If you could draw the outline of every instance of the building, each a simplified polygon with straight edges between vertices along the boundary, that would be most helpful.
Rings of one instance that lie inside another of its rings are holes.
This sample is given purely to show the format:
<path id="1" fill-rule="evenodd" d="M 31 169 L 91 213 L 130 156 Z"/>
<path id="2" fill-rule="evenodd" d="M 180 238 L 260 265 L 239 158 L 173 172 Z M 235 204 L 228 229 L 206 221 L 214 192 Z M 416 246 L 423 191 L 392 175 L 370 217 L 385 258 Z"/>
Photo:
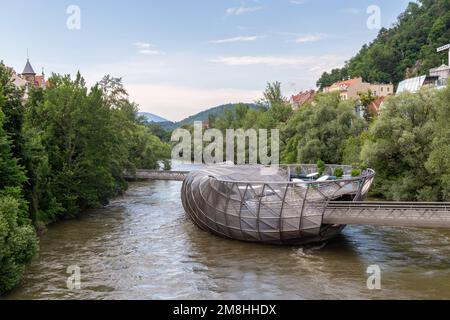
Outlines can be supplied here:
<path id="1" fill-rule="evenodd" d="M 368 107 L 368 111 L 372 114 L 378 116 L 382 113 L 384 103 L 387 97 L 381 96 L 383 97 L 377 97 Z"/>
<path id="2" fill-rule="evenodd" d="M 450 77 L 450 66 L 448 66 L 444 64 L 443 63 L 440 67 L 436 68 L 430 69 L 430 73 L 429 71 L 431 77 L 437 77 L 437 81 L 436 79 L 435 86 L 438 88 L 442 88 L 448 85 L 448 80 Z"/>
<path id="3" fill-rule="evenodd" d="M 27 91 L 29 87 L 39 87 L 45 89 L 48 85 L 48 81 L 45 80 L 45 75 L 43 70 L 42 75 L 37 75 L 34 70 L 28 58 L 22 73 L 20 74 L 16 72 L 13 68 L 7 67 L 11 73 L 11 81 L 15 86 L 23 88 Z M 4 65 L 2 60 L 0 63 Z"/>
<path id="4" fill-rule="evenodd" d="M 406 91 L 414 93 L 420 90 L 422 87 L 427 86 L 433 86 L 434 84 L 438 79 L 437 77 L 432 77 L 424 75 L 420 76 L 403 80 L 399 84 L 396 93 L 397 95 L 401 93 Z"/>
<path id="5" fill-rule="evenodd" d="M 19 75 L 20 77 L 26 81 L 29 86 L 40 87 L 44 89 L 45 89 L 46 85 L 45 76 L 44 72 L 42 72 L 42 75 L 37 75 L 34 70 L 28 58 L 27 61 L 23 71 L 21 75 Z"/>
<path id="6" fill-rule="evenodd" d="M 441 89 L 446 87 L 448 83 L 448 79 L 450 78 L 450 67 L 444 64 L 437 68 L 430 69 L 428 77 L 427 75 L 406 79 L 400 82 L 397 89 L 396 94 L 399 94 L 403 92 L 408 91 L 414 93 L 420 90 L 422 87 L 427 86 L 434 87 L 438 89 Z"/>
<path id="7" fill-rule="evenodd" d="M 357 78 L 347 80 L 339 81 L 328 87 L 324 88 L 324 92 L 328 93 L 333 92 L 339 92 L 342 100 L 355 100 L 359 99 L 359 93 L 364 93 L 370 90 L 374 96 L 379 97 L 385 97 L 394 93 L 394 88 L 393 84 L 382 84 L 374 83 L 376 84 L 367 83 L 363 81 L 362 76 Z"/>
<path id="8" fill-rule="evenodd" d="M 448 84 L 448 80 L 450 77 L 450 44 L 439 48 L 436 51 L 441 52 L 447 50 L 449 51 L 449 65 L 442 64 L 440 67 L 429 69 L 429 75 L 425 75 L 408 79 L 406 79 L 399 83 L 396 94 L 398 94 L 407 91 L 415 93 L 425 86 L 430 86 L 439 89 L 445 88 Z"/>
<path id="9" fill-rule="evenodd" d="M 292 104 L 293 109 L 297 109 L 308 103 L 311 103 L 314 99 L 316 95 L 316 94 L 315 90 L 311 90 L 307 91 L 303 91 L 297 94 L 298 95 L 293 95 L 290 100 L 291 106 Z"/>

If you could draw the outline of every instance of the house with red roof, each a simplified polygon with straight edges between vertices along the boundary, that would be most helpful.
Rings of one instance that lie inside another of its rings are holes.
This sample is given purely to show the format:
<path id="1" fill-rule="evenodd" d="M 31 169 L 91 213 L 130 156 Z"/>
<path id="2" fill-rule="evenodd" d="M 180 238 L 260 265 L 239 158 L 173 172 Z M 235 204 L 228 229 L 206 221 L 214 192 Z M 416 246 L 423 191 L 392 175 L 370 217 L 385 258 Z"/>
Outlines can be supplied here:
<path id="1" fill-rule="evenodd" d="M 292 104 L 293 109 L 297 109 L 308 103 L 311 103 L 314 99 L 316 95 L 316 94 L 315 90 L 311 90 L 307 91 L 303 91 L 297 94 L 298 95 L 293 95 L 290 100 L 291 106 Z"/>
<path id="2" fill-rule="evenodd" d="M 24 96 L 25 100 L 28 96 L 28 91 L 30 87 L 38 87 L 44 89 L 48 87 L 49 82 L 45 80 L 45 75 L 43 71 L 41 75 L 37 75 L 34 70 L 28 58 L 27 62 L 22 73 L 17 73 L 14 69 L 10 67 L 5 67 L 10 71 L 11 75 L 11 82 L 17 87 L 25 89 Z M 0 61 L 0 64 L 4 65 L 3 61 Z"/>
<path id="3" fill-rule="evenodd" d="M 383 97 L 385 96 L 381 97 L 377 97 L 368 107 L 368 111 L 372 114 L 376 116 L 379 116 L 382 112 L 383 106 L 387 97 Z"/>
<path id="4" fill-rule="evenodd" d="M 394 87 L 392 83 L 388 84 L 381 84 L 377 83 L 373 84 L 364 82 L 361 76 L 356 78 L 350 79 L 337 82 L 330 86 L 323 89 L 324 93 L 335 92 L 339 92 L 342 100 L 355 100 L 359 99 L 359 93 L 364 93 L 370 90 L 374 96 L 379 97 L 385 97 L 394 93 Z"/>

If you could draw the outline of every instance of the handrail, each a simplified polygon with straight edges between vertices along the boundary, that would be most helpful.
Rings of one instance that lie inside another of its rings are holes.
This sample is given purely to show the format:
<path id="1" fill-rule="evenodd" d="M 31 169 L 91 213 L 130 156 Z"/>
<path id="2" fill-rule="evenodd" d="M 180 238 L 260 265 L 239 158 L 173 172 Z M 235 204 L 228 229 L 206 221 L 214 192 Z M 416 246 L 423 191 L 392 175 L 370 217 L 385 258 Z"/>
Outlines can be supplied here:
<path id="1" fill-rule="evenodd" d="M 375 177 L 376 173 L 373 169 L 366 169 L 361 176 L 353 178 L 340 179 L 323 181 L 304 181 L 300 182 L 284 181 L 252 181 L 245 181 L 225 179 L 221 179 L 210 175 L 210 177 L 215 179 L 216 181 L 226 183 L 250 184 L 267 184 L 282 185 L 286 185 L 295 186 L 300 184 L 309 185 L 325 185 L 331 182 L 339 183 L 344 182 L 346 183 L 351 182 L 359 182 L 363 178 L 368 179 L 366 178 L 371 178 Z M 332 166 L 335 167 L 350 167 L 348 166 Z"/>

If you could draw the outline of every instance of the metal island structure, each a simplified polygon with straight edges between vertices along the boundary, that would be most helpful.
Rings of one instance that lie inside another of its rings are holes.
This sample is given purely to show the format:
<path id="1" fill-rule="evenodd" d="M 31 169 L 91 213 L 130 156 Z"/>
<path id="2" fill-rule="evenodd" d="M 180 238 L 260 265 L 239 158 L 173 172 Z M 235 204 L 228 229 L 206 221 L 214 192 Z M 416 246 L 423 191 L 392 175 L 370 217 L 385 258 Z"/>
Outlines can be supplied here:
<path id="1" fill-rule="evenodd" d="M 181 190 L 182 204 L 187 214 L 198 227 L 213 234 L 226 238 L 244 241 L 277 244 L 291 244 L 295 245 L 325 241 L 336 236 L 349 224 L 362 224 L 390 226 L 450 228 L 450 203 L 384 202 L 366 202 L 365 200 L 375 177 L 375 171 L 370 169 L 363 170 L 357 177 L 352 177 L 352 166 L 327 165 L 319 175 L 317 165 L 288 165 L 275 169 L 262 166 L 238 166 L 216 165 L 186 173 Z M 337 168 L 342 169 L 343 176 L 339 178 L 333 176 Z"/>

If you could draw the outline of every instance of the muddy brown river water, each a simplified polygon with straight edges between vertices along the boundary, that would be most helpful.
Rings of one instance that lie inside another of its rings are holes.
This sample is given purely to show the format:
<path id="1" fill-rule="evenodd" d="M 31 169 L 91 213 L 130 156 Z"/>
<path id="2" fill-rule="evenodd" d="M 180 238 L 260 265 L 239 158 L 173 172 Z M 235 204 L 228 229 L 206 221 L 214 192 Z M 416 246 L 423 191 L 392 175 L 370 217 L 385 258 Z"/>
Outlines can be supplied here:
<path id="1" fill-rule="evenodd" d="M 351 299 L 450 299 L 450 231 L 370 227 L 347 227 L 341 236 L 322 246 L 298 247 L 282 247 L 243 243 L 219 238 L 200 231 L 185 216 L 180 199 L 181 182 L 157 181 L 132 183 L 124 196 L 113 201 L 106 208 L 90 211 L 75 220 L 61 222 L 51 226 L 41 240 L 39 257 L 29 266 L 22 285 L 3 299 Z M 369 290 L 367 286 L 367 267 L 377 264 L 381 270 L 381 290 Z M 81 289 L 67 289 L 68 266 L 79 266 L 81 274 Z"/>

